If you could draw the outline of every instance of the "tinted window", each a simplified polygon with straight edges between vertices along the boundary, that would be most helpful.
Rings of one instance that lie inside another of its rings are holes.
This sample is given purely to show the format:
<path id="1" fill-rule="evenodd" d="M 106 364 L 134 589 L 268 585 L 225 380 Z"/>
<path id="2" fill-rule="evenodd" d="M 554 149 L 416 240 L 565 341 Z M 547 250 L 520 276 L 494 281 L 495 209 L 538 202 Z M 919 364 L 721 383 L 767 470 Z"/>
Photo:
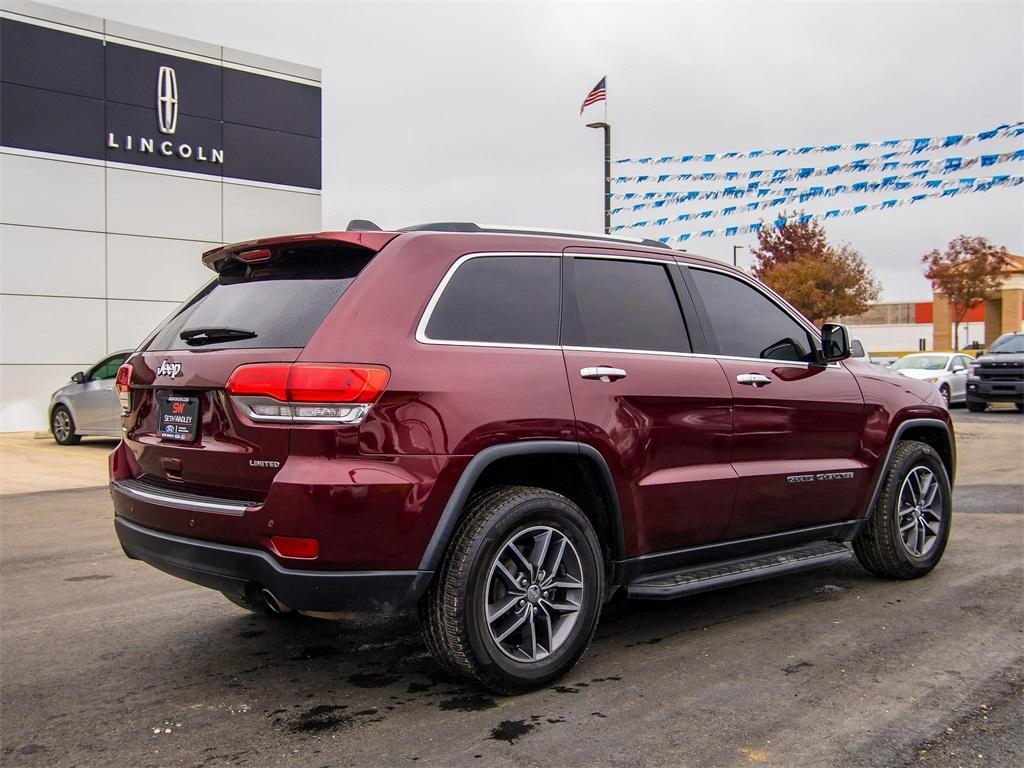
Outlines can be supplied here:
<path id="1" fill-rule="evenodd" d="M 802 326 L 762 293 L 746 283 L 721 273 L 697 269 L 690 269 L 710 319 L 713 331 L 718 343 L 720 354 L 730 356 L 797 361 L 809 361 L 812 347 L 810 334 Z"/>
<path id="2" fill-rule="evenodd" d="M 577 317 L 567 322 L 563 341 L 566 345 L 618 349 L 678 352 L 691 351 L 680 307 L 666 267 L 662 265 L 635 261 L 577 258 L 573 262 Z"/>
<path id="3" fill-rule="evenodd" d="M 127 354 L 118 354 L 106 359 L 100 363 L 91 371 L 87 377 L 90 380 L 102 380 L 115 378 L 118 370 L 126 358 Z"/>
<path id="4" fill-rule="evenodd" d="M 277 255 L 268 263 L 247 265 L 237 261 L 224 268 L 217 278 L 160 329 L 148 347 L 152 350 L 171 350 L 195 348 L 276 348 L 303 347 L 347 288 L 373 255 L 365 251 L 335 247 L 293 249 Z M 212 341 L 208 338 L 201 346 L 187 344 L 179 337 L 183 331 L 202 329 L 231 329 L 253 333 Z"/>
<path id="5" fill-rule="evenodd" d="M 860 340 L 855 339 L 851 341 L 851 353 L 852 357 L 858 357 L 856 358 L 867 357 L 863 346 Z"/>
<path id="6" fill-rule="evenodd" d="M 426 329 L 426 336 L 433 340 L 521 344 L 554 345 L 558 340 L 560 281 L 560 257 L 508 256 L 489 256 L 469 259 L 460 266 L 449 280 L 431 314 Z"/>

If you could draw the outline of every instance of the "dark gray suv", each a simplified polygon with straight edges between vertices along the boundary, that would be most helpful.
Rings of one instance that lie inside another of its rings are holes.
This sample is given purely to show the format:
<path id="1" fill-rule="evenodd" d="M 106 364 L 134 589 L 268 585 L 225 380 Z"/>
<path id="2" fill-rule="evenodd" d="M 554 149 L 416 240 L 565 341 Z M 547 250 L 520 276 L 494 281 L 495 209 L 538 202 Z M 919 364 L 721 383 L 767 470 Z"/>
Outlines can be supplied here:
<path id="1" fill-rule="evenodd" d="M 984 411 L 991 402 L 1011 402 L 1015 404 L 1018 411 L 1024 411 L 1024 332 L 1003 334 L 995 341 L 984 355 L 978 357 L 970 366 L 967 381 L 967 408 L 973 412 Z"/>

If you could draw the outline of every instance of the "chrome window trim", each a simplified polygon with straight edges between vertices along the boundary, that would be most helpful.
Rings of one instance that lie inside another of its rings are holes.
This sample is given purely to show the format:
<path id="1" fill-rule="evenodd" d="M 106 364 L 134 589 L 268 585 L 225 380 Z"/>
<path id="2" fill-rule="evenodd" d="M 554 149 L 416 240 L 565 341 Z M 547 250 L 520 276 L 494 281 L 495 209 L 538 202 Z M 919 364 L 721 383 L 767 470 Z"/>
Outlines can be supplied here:
<path id="1" fill-rule="evenodd" d="M 561 257 L 565 254 L 575 258 L 584 258 L 643 262 L 666 266 L 674 265 L 717 272 L 740 279 L 762 294 L 780 309 L 813 335 L 818 331 L 790 307 L 779 297 L 776 299 L 760 290 L 757 284 L 744 275 L 729 270 L 679 261 L 673 258 L 659 258 L 658 253 L 647 256 L 632 256 L 578 252 L 553 252 L 485 251 L 464 254 L 451 265 L 432 295 L 418 323 L 415 338 L 420 344 L 504 349 L 550 350 L 621 354 L 653 355 L 675 357 L 687 357 L 756 362 L 800 367 L 841 368 L 839 361 L 824 365 L 801 361 L 789 361 L 705 353 L 625 349 L 567 345 L 538 345 L 519 343 L 465 341 L 433 339 L 427 336 L 425 330 L 435 307 L 451 278 L 460 266 L 471 259 L 493 256 L 510 256 Z M 566 246 L 574 248 L 587 246 Z"/>
<path id="2" fill-rule="evenodd" d="M 586 259 L 611 260 L 624 261 L 636 261 L 650 263 L 667 267 L 678 263 L 673 259 L 669 258 L 659 259 L 655 255 L 647 256 L 629 256 L 617 254 L 602 254 L 582 252 L 571 252 L 565 255 L 567 255 L 573 258 Z M 567 246 L 574 248 L 581 246 Z"/>
<path id="3" fill-rule="evenodd" d="M 568 345 L 560 348 L 564 351 L 604 353 L 651 355 L 691 358 L 699 358 L 753 362 L 796 367 L 840 368 L 839 363 L 835 362 L 824 365 L 802 361 L 792 361 L 762 358 L 757 358 L 689 352 L 684 353 L 676 352 L 667 352 L 647 350 L 634 350 L 596 347 L 572 346 Z"/>
<path id="4" fill-rule="evenodd" d="M 459 267 L 468 261 L 477 258 L 510 256 L 563 258 L 564 252 L 526 251 L 487 251 L 465 254 L 455 261 L 447 271 L 432 295 L 418 323 L 415 338 L 418 343 L 436 345 L 546 350 L 559 350 L 567 348 L 560 345 L 544 345 L 521 343 L 433 339 L 425 333 L 434 310 L 445 289 Z M 654 254 L 648 257 L 601 254 L 573 253 L 567 254 L 573 257 L 628 261 L 635 261 L 654 264 L 666 267 L 676 264 L 675 260 L 670 258 L 659 258 Z M 672 352 L 647 352 L 651 354 L 684 354 Z M 566 246 L 570 247 L 587 247 L 585 246 Z M 637 350 L 622 350 L 632 352 Z"/>
<path id="5" fill-rule="evenodd" d="M 766 286 L 756 282 L 741 272 L 735 272 L 710 266 L 691 264 L 682 264 L 690 269 L 714 272 L 734 278 L 746 284 L 776 306 L 799 325 L 805 328 L 812 338 L 819 338 L 821 333 L 813 324 L 805 318 L 791 305 L 783 298 Z M 744 359 L 765 359 L 763 358 L 740 358 Z"/>
<path id="6" fill-rule="evenodd" d="M 562 252 L 501 251 L 499 252 L 475 252 L 462 255 L 451 265 L 432 295 L 422 315 L 416 331 L 415 340 L 420 343 L 434 345 L 529 349 L 546 350 L 560 350 L 560 345 L 544 345 L 520 343 L 492 342 L 434 339 L 427 336 L 426 329 L 439 300 L 454 275 L 461 266 L 472 259 L 491 257 L 511 256 L 556 258 L 561 259 Z"/>
<path id="7" fill-rule="evenodd" d="M 676 357 L 697 357 L 704 356 L 697 353 L 688 352 L 686 353 L 680 352 L 649 350 L 643 350 L 610 348 L 570 345 L 565 345 L 560 348 L 564 351 L 623 354 L 654 355 Z"/>

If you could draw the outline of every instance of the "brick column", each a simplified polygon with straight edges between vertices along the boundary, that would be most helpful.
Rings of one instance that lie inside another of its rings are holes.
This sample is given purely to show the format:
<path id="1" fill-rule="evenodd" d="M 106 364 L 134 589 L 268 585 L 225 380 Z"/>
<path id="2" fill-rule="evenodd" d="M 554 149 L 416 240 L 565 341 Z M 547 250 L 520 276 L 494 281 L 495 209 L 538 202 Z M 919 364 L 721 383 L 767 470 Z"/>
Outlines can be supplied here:
<path id="1" fill-rule="evenodd" d="M 987 348 L 1002 332 L 1003 321 L 1002 318 L 1002 302 L 1000 298 L 986 300 L 984 303 L 984 347 Z"/>
<path id="2" fill-rule="evenodd" d="M 933 293 L 933 338 L 932 349 L 941 351 L 953 349 L 952 328 L 952 311 L 949 299 L 942 293 Z"/>
<path id="3" fill-rule="evenodd" d="M 1003 288 L 1001 292 L 1002 305 L 1001 318 L 1001 332 L 1004 333 L 1020 331 L 1022 326 L 1022 306 L 1024 306 L 1024 288 Z"/>

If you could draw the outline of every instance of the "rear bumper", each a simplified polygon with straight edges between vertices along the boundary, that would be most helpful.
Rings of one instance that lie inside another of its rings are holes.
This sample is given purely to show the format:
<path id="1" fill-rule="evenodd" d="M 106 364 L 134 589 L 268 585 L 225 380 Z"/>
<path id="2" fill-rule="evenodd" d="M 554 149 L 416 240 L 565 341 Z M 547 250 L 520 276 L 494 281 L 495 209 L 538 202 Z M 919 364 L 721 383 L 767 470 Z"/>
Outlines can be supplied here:
<path id="1" fill-rule="evenodd" d="M 240 595 L 255 587 L 269 589 L 282 602 L 293 609 L 330 612 L 389 613 L 413 606 L 426 589 L 432 576 L 430 571 L 310 571 L 283 568 L 270 554 L 259 550 L 188 538 L 155 530 L 116 515 L 114 519 L 116 533 L 126 553 L 172 575 L 209 588 Z"/>

